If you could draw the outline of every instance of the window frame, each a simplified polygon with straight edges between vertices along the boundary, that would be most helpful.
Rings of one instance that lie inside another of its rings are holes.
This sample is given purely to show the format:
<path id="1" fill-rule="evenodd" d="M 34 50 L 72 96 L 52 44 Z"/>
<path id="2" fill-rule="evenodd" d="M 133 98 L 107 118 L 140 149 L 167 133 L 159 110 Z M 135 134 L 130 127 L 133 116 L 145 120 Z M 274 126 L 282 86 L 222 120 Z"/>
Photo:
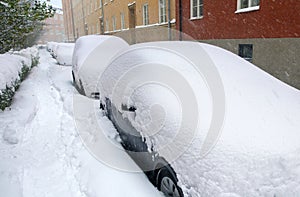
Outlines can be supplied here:
<path id="1" fill-rule="evenodd" d="M 105 25 L 106 32 L 109 32 L 109 20 L 107 19 L 106 18 Z"/>
<path id="2" fill-rule="evenodd" d="M 244 59 L 252 63 L 253 61 L 253 44 L 238 44 L 238 55 Z M 243 53 L 245 53 L 245 48 L 248 47 L 251 49 L 249 56 L 250 55 L 249 57 Z"/>
<path id="3" fill-rule="evenodd" d="M 148 3 L 147 3 L 143 5 L 143 25 L 149 25 L 149 8 Z"/>
<path id="4" fill-rule="evenodd" d="M 204 3 L 203 1 L 205 0 L 196 0 L 197 2 L 196 6 L 194 6 L 194 2 L 193 1 L 195 0 L 190 0 L 190 19 L 202 19 L 203 17 L 203 13 Z M 194 15 L 194 9 L 192 8 L 197 7 L 197 13 L 195 17 Z M 202 14 L 201 12 L 202 9 Z"/>
<path id="5" fill-rule="evenodd" d="M 121 24 L 121 30 L 122 30 L 126 28 L 125 25 L 125 15 L 122 11 L 120 14 L 121 22 L 120 20 Z"/>
<path id="6" fill-rule="evenodd" d="M 116 17 L 114 16 L 112 16 L 112 31 L 116 31 L 117 29 Z"/>
<path id="7" fill-rule="evenodd" d="M 246 12 L 255 11 L 260 9 L 260 0 L 246 0 L 248 1 L 248 5 L 247 7 L 243 7 L 242 9 L 242 1 L 244 0 L 237 0 L 237 9 L 235 13 L 239 13 Z M 252 5 L 254 1 L 258 1 L 258 4 L 256 5 Z"/>
<path id="8" fill-rule="evenodd" d="M 167 21 L 167 4 L 166 0 L 158 0 L 159 8 L 159 23 L 166 23 Z"/>

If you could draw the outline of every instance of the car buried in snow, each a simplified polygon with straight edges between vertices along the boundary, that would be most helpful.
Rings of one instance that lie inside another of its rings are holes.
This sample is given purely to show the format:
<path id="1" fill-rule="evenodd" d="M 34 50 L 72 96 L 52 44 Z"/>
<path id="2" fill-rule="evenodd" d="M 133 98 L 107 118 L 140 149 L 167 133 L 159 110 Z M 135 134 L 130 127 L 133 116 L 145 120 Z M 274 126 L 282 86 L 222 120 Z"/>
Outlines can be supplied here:
<path id="1" fill-rule="evenodd" d="M 117 129 L 123 146 L 128 153 L 146 174 L 153 184 L 167 196 L 295 196 L 300 193 L 300 143 L 300 91 L 278 80 L 247 61 L 228 51 L 211 45 L 194 42 L 175 42 L 152 42 L 133 45 L 113 60 L 103 72 L 100 82 L 100 89 L 101 95 L 100 106 Z"/>
<path id="2" fill-rule="evenodd" d="M 87 36 L 83 36 L 76 40 L 73 56 L 72 63 L 72 72 L 73 82 L 76 88 L 80 93 L 89 97 L 98 98 L 99 96 L 99 92 L 96 85 L 99 77 L 108 64 L 113 58 L 115 56 L 125 50 L 130 45 L 120 38 L 114 36 L 98 35 L 89 35 Z M 117 48 L 114 47 L 117 46 Z"/>

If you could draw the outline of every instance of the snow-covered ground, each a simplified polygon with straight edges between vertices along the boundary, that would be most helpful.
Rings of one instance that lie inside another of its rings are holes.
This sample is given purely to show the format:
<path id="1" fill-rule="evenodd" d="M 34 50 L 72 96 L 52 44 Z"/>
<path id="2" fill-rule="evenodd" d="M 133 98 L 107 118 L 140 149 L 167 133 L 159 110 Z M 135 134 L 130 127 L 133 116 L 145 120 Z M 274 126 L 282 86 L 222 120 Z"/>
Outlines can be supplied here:
<path id="1" fill-rule="evenodd" d="M 0 196 L 11 197 L 41 197 L 45 196 L 82 197 L 111 196 L 126 196 L 134 197 L 146 196 L 153 197 L 162 195 L 151 184 L 143 173 L 130 173 L 117 170 L 110 167 L 96 160 L 84 147 L 80 138 L 77 133 L 73 113 L 73 96 L 78 97 L 80 101 L 89 105 L 94 101 L 77 94 L 73 87 L 71 77 L 71 67 L 58 66 L 55 61 L 46 50 L 40 50 L 40 64 L 32 70 L 30 75 L 22 84 L 15 96 L 11 108 L 0 113 Z M 100 117 L 101 122 L 111 129 L 114 129 L 109 121 L 104 117 Z M 136 165 L 129 157 L 124 155 L 125 161 L 130 165 Z"/>

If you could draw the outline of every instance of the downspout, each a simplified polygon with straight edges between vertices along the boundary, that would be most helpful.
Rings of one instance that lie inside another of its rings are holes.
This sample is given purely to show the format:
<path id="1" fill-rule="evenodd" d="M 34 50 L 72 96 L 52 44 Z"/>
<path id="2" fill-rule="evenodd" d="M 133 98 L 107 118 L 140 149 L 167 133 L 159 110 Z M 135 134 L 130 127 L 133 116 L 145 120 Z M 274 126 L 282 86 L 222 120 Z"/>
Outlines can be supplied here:
<path id="1" fill-rule="evenodd" d="M 172 34 L 171 29 L 171 4 L 170 0 L 168 0 L 168 39 L 171 40 L 172 40 L 172 35 L 171 32 Z"/>
<path id="2" fill-rule="evenodd" d="M 82 10 L 83 22 L 83 26 L 84 34 L 87 35 L 86 28 L 85 17 L 84 8 L 83 4 L 84 6 L 83 1 L 84 0 L 81 0 Z"/>
<path id="3" fill-rule="evenodd" d="M 183 30 L 182 25 L 182 0 L 179 0 L 179 40 L 182 41 L 182 28 Z"/>
<path id="4" fill-rule="evenodd" d="M 72 25 L 72 29 L 73 31 L 72 30 L 73 34 L 73 41 L 76 41 L 75 35 L 75 31 L 74 18 L 73 9 L 73 5 L 72 0 L 70 0 L 71 12 Z"/>
<path id="5" fill-rule="evenodd" d="M 101 2 L 101 7 L 102 17 L 101 15 L 102 19 L 102 24 L 100 24 L 101 26 L 101 31 L 104 36 L 105 32 L 104 34 L 105 30 L 105 24 L 106 26 L 105 22 L 106 23 L 104 19 L 104 7 L 103 0 L 99 1 Z"/>

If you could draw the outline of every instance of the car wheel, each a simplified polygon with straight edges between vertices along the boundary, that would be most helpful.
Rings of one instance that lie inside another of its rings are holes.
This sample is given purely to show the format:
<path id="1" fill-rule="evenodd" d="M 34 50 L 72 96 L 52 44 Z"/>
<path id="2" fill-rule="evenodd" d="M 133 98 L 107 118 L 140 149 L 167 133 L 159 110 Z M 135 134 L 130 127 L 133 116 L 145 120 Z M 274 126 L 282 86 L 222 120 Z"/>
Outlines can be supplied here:
<path id="1" fill-rule="evenodd" d="M 157 185 L 159 190 L 167 197 L 183 197 L 183 193 L 181 189 L 177 184 L 177 180 L 173 173 L 168 169 L 168 168 L 164 167 L 159 170 L 157 180 L 158 180 Z"/>

